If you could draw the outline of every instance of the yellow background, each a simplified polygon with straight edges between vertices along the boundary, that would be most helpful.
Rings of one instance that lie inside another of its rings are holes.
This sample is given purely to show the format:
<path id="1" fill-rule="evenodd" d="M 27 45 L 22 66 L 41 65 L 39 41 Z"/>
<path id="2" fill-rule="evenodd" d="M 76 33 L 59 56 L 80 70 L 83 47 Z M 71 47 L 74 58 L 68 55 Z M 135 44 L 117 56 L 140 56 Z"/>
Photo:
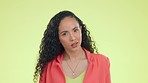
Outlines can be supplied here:
<path id="1" fill-rule="evenodd" d="M 95 40 L 100 53 L 105 55 L 110 58 L 111 66 L 111 73 L 112 83 L 148 83 L 148 0 L 0 0 L 0 83 L 33 83 L 32 78 L 33 78 L 34 68 L 36 64 L 36 59 L 38 55 L 38 52 L 41 39 L 43 37 L 43 33 L 51 17 L 57 13 L 62 10 L 70 10 L 74 12 L 77 16 L 81 18 L 91 32 L 94 40 Z"/>

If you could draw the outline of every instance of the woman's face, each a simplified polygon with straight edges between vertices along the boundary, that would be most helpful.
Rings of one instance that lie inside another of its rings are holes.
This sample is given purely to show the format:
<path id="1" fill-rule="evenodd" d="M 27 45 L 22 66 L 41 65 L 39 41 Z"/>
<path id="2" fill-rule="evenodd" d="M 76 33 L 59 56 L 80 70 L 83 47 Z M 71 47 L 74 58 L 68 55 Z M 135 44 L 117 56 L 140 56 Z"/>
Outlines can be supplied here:
<path id="1" fill-rule="evenodd" d="M 64 17 L 66 18 L 62 19 L 60 23 L 58 28 L 59 30 L 58 35 L 59 33 L 59 38 L 60 42 L 63 46 L 65 50 L 73 51 L 80 48 L 81 46 L 82 37 L 81 34 L 81 29 L 78 23 L 75 18 L 69 17 Z"/>

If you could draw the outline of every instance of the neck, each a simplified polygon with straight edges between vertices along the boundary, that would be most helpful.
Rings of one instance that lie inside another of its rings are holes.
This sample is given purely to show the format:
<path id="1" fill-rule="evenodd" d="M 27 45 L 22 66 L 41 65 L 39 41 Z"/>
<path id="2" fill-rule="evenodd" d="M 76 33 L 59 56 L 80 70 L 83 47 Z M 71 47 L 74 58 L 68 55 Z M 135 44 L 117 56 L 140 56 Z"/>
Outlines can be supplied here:
<path id="1" fill-rule="evenodd" d="M 74 61 L 75 61 L 79 59 L 80 59 L 81 55 L 83 57 L 85 57 L 85 54 L 83 49 L 81 47 L 79 50 L 71 52 L 72 51 L 67 51 L 65 50 L 64 58 L 67 60 L 71 59 L 69 60 Z"/>

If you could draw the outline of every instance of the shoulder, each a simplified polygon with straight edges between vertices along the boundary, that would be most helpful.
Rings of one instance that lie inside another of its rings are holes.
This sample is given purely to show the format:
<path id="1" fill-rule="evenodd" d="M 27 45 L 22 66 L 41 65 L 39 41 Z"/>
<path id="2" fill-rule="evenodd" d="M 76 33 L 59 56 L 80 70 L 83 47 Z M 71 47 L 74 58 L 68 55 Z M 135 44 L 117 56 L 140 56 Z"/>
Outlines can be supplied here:
<path id="1" fill-rule="evenodd" d="M 108 60 L 110 59 L 106 56 L 102 54 L 92 54 L 95 56 L 93 57 L 99 60 Z"/>
<path id="2" fill-rule="evenodd" d="M 93 59 L 94 61 L 101 65 L 110 65 L 110 62 L 108 57 L 102 54 L 95 54 L 91 53 L 90 55 Z"/>
<path id="3" fill-rule="evenodd" d="M 85 49 L 83 50 L 85 51 L 89 62 L 93 62 L 102 63 L 100 64 L 104 63 L 107 64 L 105 63 L 109 63 L 109 58 L 106 56 L 102 54 L 98 53 L 99 54 L 92 53 Z"/>
<path id="4" fill-rule="evenodd" d="M 102 54 L 98 54 L 90 53 L 91 57 L 92 57 L 99 60 L 107 60 L 110 59 L 106 56 Z"/>

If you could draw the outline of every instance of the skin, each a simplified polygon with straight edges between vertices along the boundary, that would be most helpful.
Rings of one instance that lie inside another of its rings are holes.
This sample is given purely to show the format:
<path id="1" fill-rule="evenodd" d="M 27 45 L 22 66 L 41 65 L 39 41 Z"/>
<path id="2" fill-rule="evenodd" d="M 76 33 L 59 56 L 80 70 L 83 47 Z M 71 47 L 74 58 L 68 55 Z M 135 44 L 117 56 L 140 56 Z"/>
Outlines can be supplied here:
<path id="1" fill-rule="evenodd" d="M 73 79 L 77 77 L 83 72 L 85 71 L 88 65 L 87 58 L 84 51 L 81 46 L 82 39 L 82 35 L 81 28 L 75 18 L 67 17 L 66 17 L 62 20 L 61 21 L 59 25 L 59 33 L 58 31 L 60 43 L 62 44 L 65 50 L 63 59 L 62 64 L 63 70 L 66 76 L 67 76 Z M 72 71 L 70 69 L 71 68 L 73 71 L 75 68 L 75 74 L 77 75 L 73 76 L 72 75 Z M 70 66 L 70 68 L 69 68 L 68 63 Z M 76 68 L 77 63 L 78 65 Z"/>
<path id="2" fill-rule="evenodd" d="M 81 42 L 82 40 L 81 31 L 80 27 L 78 23 L 74 18 L 66 17 L 60 22 L 59 27 L 59 39 L 61 43 L 66 51 L 71 51 L 72 52 L 77 50 L 80 49 Z"/>

